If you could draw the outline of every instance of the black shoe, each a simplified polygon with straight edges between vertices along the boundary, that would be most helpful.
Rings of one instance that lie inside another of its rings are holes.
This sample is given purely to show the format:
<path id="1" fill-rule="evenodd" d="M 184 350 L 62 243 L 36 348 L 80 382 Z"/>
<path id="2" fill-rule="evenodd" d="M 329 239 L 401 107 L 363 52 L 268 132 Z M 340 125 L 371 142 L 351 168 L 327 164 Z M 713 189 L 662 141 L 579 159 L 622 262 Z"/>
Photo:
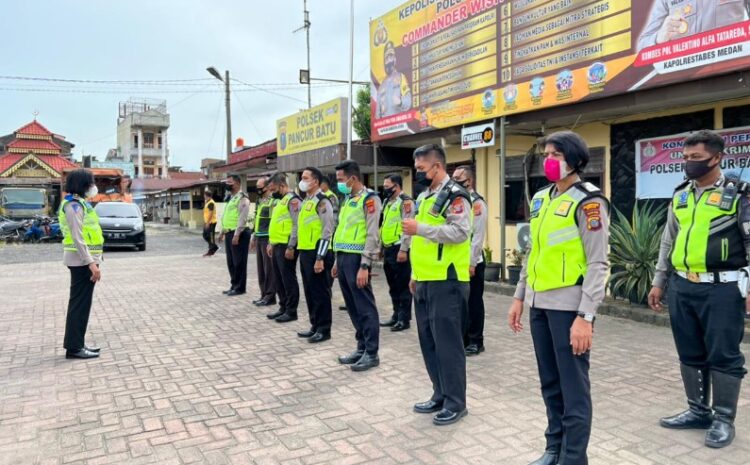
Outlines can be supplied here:
<path id="1" fill-rule="evenodd" d="M 260 307 L 275 305 L 277 301 L 273 300 L 262 300 L 254 304 L 257 306 Z"/>
<path id="2" fill-rule="evenodd" d="M 391 326 L 390 331 L 395 332 L 399 332 L 410 328 L 410 323 L 408 322 L 404 322 L 400 321 Z"/>
<path id="3" fill-rule="evenodd" d="M 94 353 L 100 353 L 100 347 L 96 346 L 84 346 L 84 349 Z"/>
<path id="4" fill-rule="evenodd" d="M 711 410 L 708 406 L 708 400 L 710 397 L 711 385 L 710 380 L 711 376 L 708 370 L 701 370 L 683 365 L 681 365 L 681 373 L 686 394 L 687 394 L 689 409 L 674 416 L 662 418 L 660 421 L 660 425 L 665 428 L 674 429 L 706 429 L 710 427 L 713 421 L 713 416 Z"/>
<path id="5" fill-rule="evenodd" d="M 84 348 L 78 351 L 74 352 L 68 351 L 66 353 L 66 359 L 86 359 L 95 358 L 99 357 L 99 353 L 90 351 Z"/>
<path id="6" fill-rule="evenodd" d="M 364 354 L 364 350 L 357 350 L 347 355 L 339 356 L 338 359 L 339 363 L 347 365 L 351 365 L 354 364 L 360 360 Z"/>
<path id="7" fill-rule="evenodd" d="M 326 332 L 327 333 L 316 332 L 316 333 L 307 339 L 309 343 L 318 343 L 326 341 L 330 339 L 331 339 L 331 337 L 330 333 Z"/>
<path id="8" fill-rule="evenodd" d="M 251 302 L 255 305 L 256 305 L 264 300 L 261 296 L 260 298 L 255 299 Z"/>
<path id="9" fill-rule="evenodd" d="M 731 444 L 735 436 L 735 429 L 734 422 L 736 415 L 737 405 L 740 391 L 741 379 L 730 375 L 713 371 L 711 373 L 713 392 L 713 400 L 714 420 L 706 434 L 705 439 L 705 446 L 712 448 L 722 448 Z"/>
<path id="10" fill-rule="evenodd" d="M 469 344 L 465 349 L 465 354 L 468 356 L 472 356 L 477 355 L 484 351 L 485 350 L 484 345 L 480 346 L 477 344 Z"/>
<path id="11" fill-rule="evenodd" d="M 342 305 L 338 307 L 339 310 L 346 311 L 348 310 L 346 306 L 344 305 Z"/>
<path id="12" fill-rule="evenodd" d="M 458 422 L 462 418 L 468 414 L 468 410 L 464 408 L 461 412 L 456 412 L 443 408 L 438 414 L 433 417 L 433 424 L 440 426 L 452 424 Z"/>
<path id="13" fill-rule="evenodd" d="M 242 295 L 246 293 L 244 292 L 240 292 L 235 290 L 231 290 L 225 294 L 228 296 L 233 296 Z"/>
<path id="14" fill-rule="evenodd" d="M 316 332 L 311 329 L 312 330 L 303 331 L 299 331 L 297 332 L 297 336 L 301 338 L 309 338 L 316 334 Z"/>
<path id="15" fill-rule="evenodd" d="M 297 316 L 295 312 L 295 314 L 291 314 L 287 312 L 274 319 L 277 323 L 285 323 L 297 320 Z"/>
<path id="16" fill-rule="evenodd" d="M 398 323 L 396 319 L 394 318 L 390 318 L 392 319 L 382 321 L 379 323 L 381 327 L 392 327 L 396 325 Z"/>
<path id="17" fill-rule="evenodd" d="M 427 400 L 429 401 L 422 402 L 415 404 L 413 408 L 416 413 L 422 413 L 427 414 L 441 411 L 443 406 L 443 402 L 441 400 L 440 402 L 432 400 Z"/>
<path id="18" fill-rule="evenodd" d="M 540 458 L 529 464 L 530 465 L 557 465 L 559 458 L 559 452 L 547 450 Z"/>
<path id="19" fill-rule="evenodd" d="M 230 293 L 231 292 L 233 292 L 233 290 L 231 287 L 230 289 L 223 291 L 221 291 L 223 292 L 221 293 L 226 295 Z"/>
<path id="20" fill-rule="evenodd" d="M 266 315 L 268 319 L 274 320 L 283 315 L 284 315 L 284 311 L 280 309 L 275 312 L 269 313 Z"/>
<path id="21" fill-rule="evenodd" d="M 357 372 L 366 371 L 379 365 L 379 357 L 376 355 L 370 355 L 365 352 L 359 360 L 355 363 L 351 365 L 351 370 Z"/>

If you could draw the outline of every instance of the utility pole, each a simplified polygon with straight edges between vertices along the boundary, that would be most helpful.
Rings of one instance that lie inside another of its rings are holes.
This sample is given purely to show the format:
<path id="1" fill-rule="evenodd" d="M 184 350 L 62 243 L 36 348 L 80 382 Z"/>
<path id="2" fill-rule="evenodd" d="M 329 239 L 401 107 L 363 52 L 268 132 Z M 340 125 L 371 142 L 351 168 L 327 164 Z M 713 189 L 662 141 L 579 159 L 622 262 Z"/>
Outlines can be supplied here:
<path id="1" fill-rule="evenodd" d="M 352 132 L 352 116 L 353 94 L 353 72 L 354 38 L 354 0 L 350 0 L 350 42 L 349 71 L 348 91 L 349 91 L 348 105 L 347 132 L 347 160 L 351 160 Z"/>
<path id="2" fill-rule="evenodd" d="M 225 84 L 225 96 L 226 118 L 226 136 L 227 162 L 229 162 L 232 151 L 231 118 L 230 95 L 230 81 L 229 70 L 225 70 L 225 75 L 224 79 L 215 67 L 212 66 L 207 68 L 207 71 L 214 77 Z"/>
<path id="3" fill-rule="evenodd" d="M 307 67 L 306 72 L 308 79 L 306 79 L 308 98 L 308 109 L 312 108 L 311 107 L 311 83 L 309 79 L 310 73 L 310 29 L 311 23 L 309 19 L 309 12 L 307 9 L 307 0 L 303 0 L 304 25 L 301 27 L 293 31 L 293 33 L 298 32 L 303 29 L 306 31 L 306 37 Z M 302 69 L 301 71 L 301 77 L 302 75 Z"/>

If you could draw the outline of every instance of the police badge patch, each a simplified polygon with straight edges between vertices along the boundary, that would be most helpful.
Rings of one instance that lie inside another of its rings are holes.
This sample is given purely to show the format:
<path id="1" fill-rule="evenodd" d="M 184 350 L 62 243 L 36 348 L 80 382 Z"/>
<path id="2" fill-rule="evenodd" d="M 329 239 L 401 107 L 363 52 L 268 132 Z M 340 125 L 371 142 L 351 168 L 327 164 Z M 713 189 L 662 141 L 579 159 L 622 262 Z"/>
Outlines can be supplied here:
<path id="1" fill-rule="evenodd" d="M 537 198 L 538 199 L 533 199 L 531 207 L 530 216 L 530 218 L 536 218 L 539 214 L 539 212 L 543 204 L 543 199 Z"/>
<path id="2" fill-rule="evenodd" d="M 676 208 L 686 208 L 687 206 L 689 194 L 686 190 L 680 194 L 678 198 L 678 202 Z"/>

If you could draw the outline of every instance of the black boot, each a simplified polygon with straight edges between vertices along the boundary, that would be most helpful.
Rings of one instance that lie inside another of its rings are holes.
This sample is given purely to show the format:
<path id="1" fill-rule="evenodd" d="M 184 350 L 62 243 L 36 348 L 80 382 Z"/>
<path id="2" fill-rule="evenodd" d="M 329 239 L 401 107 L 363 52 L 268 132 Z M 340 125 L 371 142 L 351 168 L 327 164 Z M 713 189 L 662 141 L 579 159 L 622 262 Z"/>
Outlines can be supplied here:
<path id="1" fill-rule="evenodd" d="M 528 465 L 557 465 L 559 457 L 559 452 L 555 450 L 549 449 L 539 458 Z"/>
<path id="2" fill-rule="evenodd" d="M 712 448 L 722 448 L 731 444 L 735 436 L 734 420 L 736 415 L 737 406 L 741 383 L 741 379 L 727 374 L 712 371 L 713 398 L 714 420 L 706 434 L 705 441 L 705 445 Z"/>
<path id="3" fill-rule="evenodd" d="M 674 416 L 662 418 L 659 423 L 663 427 L 673 429 L 706 429 L 711 426 L 713 419 L 708 403 L 710 396 L 710 372 L 707 370 L 703 370 L 681 365 L 681 372 L 689 407 L 689 409 Z"/>

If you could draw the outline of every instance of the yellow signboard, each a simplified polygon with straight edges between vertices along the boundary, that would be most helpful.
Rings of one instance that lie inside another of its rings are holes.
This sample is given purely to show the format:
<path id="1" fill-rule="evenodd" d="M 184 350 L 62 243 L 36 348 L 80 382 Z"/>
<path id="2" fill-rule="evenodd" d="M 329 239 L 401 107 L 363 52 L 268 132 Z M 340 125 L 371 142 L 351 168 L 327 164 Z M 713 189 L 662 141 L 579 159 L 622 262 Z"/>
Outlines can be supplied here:
<path id="1" fill-rule="evenodd" d="M 371 134 L 374 141 L 491 119 L 501 116 L 633 91 L 750 67 L 750 18 L 744 1 L 719 1 L 701 10 L 694 0 L 439 0 L 409 0 L 370 22 L 370 58 L 372 87 L 371 116 Z M 663 24 L 679 22 L 679 28 L 666 30 Z"/>
<path id="2" fill-rule="evenodd" d="M 290 155 L 344 143 L 346 134 L 346 113 L 348 98 L 338 98 L 296 114 L 277 120 L 277 152 L 278 156 Z"/>

